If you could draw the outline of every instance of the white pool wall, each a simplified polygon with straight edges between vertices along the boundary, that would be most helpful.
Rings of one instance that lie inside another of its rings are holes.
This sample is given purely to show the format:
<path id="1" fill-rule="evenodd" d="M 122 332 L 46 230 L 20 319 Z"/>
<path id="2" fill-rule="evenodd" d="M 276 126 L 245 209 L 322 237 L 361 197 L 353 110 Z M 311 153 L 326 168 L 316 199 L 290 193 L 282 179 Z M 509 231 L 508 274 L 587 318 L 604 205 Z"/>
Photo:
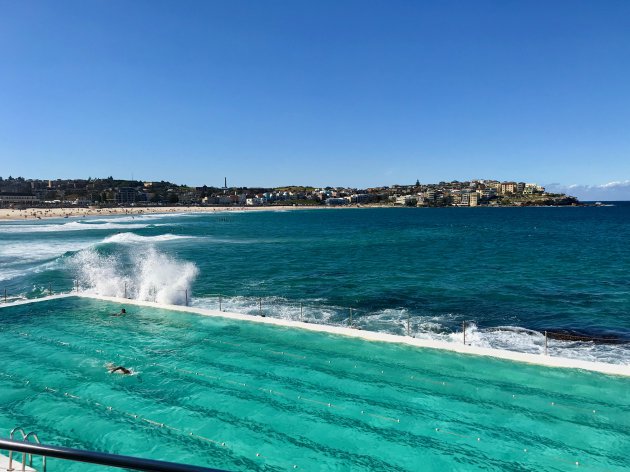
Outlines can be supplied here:
<path id="1" fill-rule="evenodd" d="M 550 367 L 580 369 L 612 375 L 630 377 L 630 365 L 613 364 L 527 353 L 521 353 L 507 350 L 479 347 L 449 342 L 396 335 L 385 333 L 361 330 L 347 327 L 333 326 L 267 317 L 177 305 L 170 305 L 153 302 L 105 296 L 79 292 L 18 301 L 0 305 L 0 308 L 71 297 L 75 297 L 99 300 L 128 305 L 141 306 L 229 319 L 302 329 L 310 331 L 344 336 L 372 341 L 402 344 L 423 348 L 443 350 L 465 354 L 490 357 L 512 361 Z"/>

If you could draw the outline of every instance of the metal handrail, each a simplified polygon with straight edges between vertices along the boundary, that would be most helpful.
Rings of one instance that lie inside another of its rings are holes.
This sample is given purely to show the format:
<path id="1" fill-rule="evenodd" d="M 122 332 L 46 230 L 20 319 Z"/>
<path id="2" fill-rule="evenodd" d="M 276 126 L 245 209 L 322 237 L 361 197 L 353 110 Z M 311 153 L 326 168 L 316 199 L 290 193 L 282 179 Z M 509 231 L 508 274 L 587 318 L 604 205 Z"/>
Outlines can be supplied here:
<path id="1" fill-rule="evenodd" d="M 0 449 L 55 458 L 121 468 L 125 468 L 142 471 L 165 472 L 226 472 L 219 469 L 210 468 L 142 458 L 77 449 L 58 446 L 30 443 L 0 438 Z"/>
<path id="2" fill-rule="evenodd" d="M 38 444 L 42 444 L 38 437 L 36 433 L 31 431 L 25 436 L 24 441 L 28 443 L 29 437 L 33 437 L 37 445 Z M 46 456 L 42 456 L 42 472 L 46 472 Z M 33 454 L 31 452 L 29 455 L 29 467 L 32 467 L 33 458 Z M 23 459 L 22 470 L 26 469 L 25 468 L 26 462 L 26 456 L 25 458 L 26 453 L 23 453 Z"/>
<path id="3" fill-rule="evenodd" d="M 20 432 L 22 436 L 23 441 L 26 441 L 27 435 L 24 429 L 18 426 L 13 428 L 10 432 L 10 440 L 13 440 L 15 432 Z M 13 471 L 13 450 L 9 450 L 8 471 Z M 27 453 L 23 451 L 22 462 L 25 462 L 26 457 Z"/>

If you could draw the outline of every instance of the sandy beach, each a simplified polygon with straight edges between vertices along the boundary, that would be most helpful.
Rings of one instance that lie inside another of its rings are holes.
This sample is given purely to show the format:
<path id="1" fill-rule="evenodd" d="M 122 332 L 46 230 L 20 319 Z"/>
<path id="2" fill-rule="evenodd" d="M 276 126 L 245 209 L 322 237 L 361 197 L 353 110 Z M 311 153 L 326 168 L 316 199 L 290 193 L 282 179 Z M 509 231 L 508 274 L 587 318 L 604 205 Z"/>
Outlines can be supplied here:
<path id="1" fill-rule="evenodd" d="M 6 208 L 0 209 L 0 220 L 28 220 L 50 218 L 81 218 L 85 217 L 118 215 L 122 216 L 173 213 L 199 213 L 257 211 L 277 211 L 325 209 L 331 207 L 317 206 L 293 206 L 217 207 L 185 206 L 178 206 L 176 207 L 124 207 L 102 208 L 69 207 L 63 208 L 42 208 L 12 209 Z"/>

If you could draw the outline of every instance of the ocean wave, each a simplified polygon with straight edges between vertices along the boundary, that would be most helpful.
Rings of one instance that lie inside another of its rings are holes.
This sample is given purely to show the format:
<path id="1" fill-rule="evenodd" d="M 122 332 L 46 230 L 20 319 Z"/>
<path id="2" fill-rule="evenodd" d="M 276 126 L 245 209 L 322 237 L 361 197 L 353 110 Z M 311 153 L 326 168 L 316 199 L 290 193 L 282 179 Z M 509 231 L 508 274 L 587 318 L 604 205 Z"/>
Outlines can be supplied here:
<path id="1" fill-rule="evenodd" d="M 90 246 L 92 242 L 84 240 L 66 241 L 22 241 L 4 241 L 0 246 L 0 258 L 3 262 L 3 266 L 6 264 L 19 264 L 27 262 L 35 262 L 52 259 L 66 253 L 79 250 Z"/>
<path id="2" fill-rule="evenodd" d="M 80 289 L 100 295 L 129 298 L 138 300 L 153 301 L 166 304 L 184 304 L 191 293 L 191 286 L 199 272 L 194 263 L 180 261 L 159 251 L 152 246 L 109 255 L 104 255 L 98 252 L 96 248 L 91 247 L 78 252 L 70 259 L 70 266 L 75 272 Z"/>
<path id="3" fill-rule="evenodd" d="M 527 353 L 545 355 L 545 334 L 538 331 L 516 326 L 501 326 L 479 329 L 475 323 L 468 323 L 466 330 L 466 343 L 473 346 L 508 350 Z M 547 338 L 547 354 L 556 357 L 562 357 L 608 363 L 630 365 L 630 344 L 615 344 L 595 343 L 591 341 L 569 341 Z M 457 332 L 450 335 L 452 342 L 463 342 L 462 332 Z"/>
<path id="4" fill-rule="evenodd" d="M 280 297 L 265 297 L 223 296 L 221 300 L 221 310 L 229 312 L 268 316 L 281 319 L 341 326 L 352 326 L 358 329 L 385 333 L 403 336 L 410 335 L 415 338 L 463 344 L 463 335 L 461 330 L 454 330 L 450 327 L 458 324 L 459 316 L 449 313 L 442 315 L 417 315 L 405 308 L 392 308 L 369 312 L 353 309 L 351 322 L 349 308 L 331 306 L 311 300 L 302 304 Z M 466 344 L 473 346 L 543 355 L 545 354 L 545 338 L 544 333 L 518 326 L 499 326 L 481 329 L 474 322 L 467 322 L 466 327 Z M 582 341 L 578 342 L 553 339 L 547 339 L 547 354 L 551 356 L 617 364 L 630 365 L 630 344 L 605 344 Z M 192 303 L 194 307 L 219 310 L 219 297 L 194 298 Z"/>
<path id="5" fill-rule="evenodd" d="M 191 236 L 168 234 L 164 234 L 152 236 L 144 236 L 129 232 L 122 233 L 118 233 L 103 239 L 102 243 L 134 244 L 152 242 L 162 242 L 186 239 L 196 239 L 196 236 Z"/>
<path id="6" fill-rule="evenodd" d="M 139 222 L 158 220 L 166 218 L 175 218 L 184 217 L 192 215 L 197 215 L 200 213 L 190 212 L 188 213 L 161 213 L 139 214 L 130 215 L 126 214 L 120 215 L 112 215 L 92 217 L 84 220 L 87 223 L 106 223 Z"/>
<path id="7" fill-rule="evenodd" d="M 74 240 L 70 239 L 38 240 L 3 241 L 0 245 L 0 265 L 2 269 L 0 273 L 0 281 L 10 280 L 33 273 L 40 273 L 48 270 L 59 269 L 62 257 L 101 244 L 114 243 L 132 245 L 157 243 L 196 238 L 192 236 L 184 236 L 169 234 L 165 234 L 153 236 L 143 236 L 130 232 L 113 234 L 101 240 L 88 240 L 84 238 Z"/>
<path id="8" fill-rule="evenodd" d="M 25 274 L 27 272 L 26 271 L 19 269 L 11 269 L 3 268 L 3 269 L 0 273 L 0 281 L 9 281 Z"/>
<path id="9" fill-rule="evenodd" d="M 101 223 L 84 223 L 75 221 L 61 224 L 0 224 L 0 233 L 47 233 L 73 231 L 98 230 L 133 229 L 147 228 L 150 224 L 135 224 Z"/>

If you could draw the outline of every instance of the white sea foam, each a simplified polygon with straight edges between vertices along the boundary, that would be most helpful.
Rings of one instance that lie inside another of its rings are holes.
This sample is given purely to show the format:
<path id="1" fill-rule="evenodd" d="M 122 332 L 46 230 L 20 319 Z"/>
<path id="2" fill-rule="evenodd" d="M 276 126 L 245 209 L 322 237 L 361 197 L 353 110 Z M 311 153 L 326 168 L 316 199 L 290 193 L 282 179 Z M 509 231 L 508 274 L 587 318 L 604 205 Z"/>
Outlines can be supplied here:
<path id="1" fill-rule="evenodd" d="M 521 327 L 507 326 L 502 326 L 484 329 L 480 329 L 473 323 L 468 323 L 466 330 L 466 343 L 476 347 L 480 347 L 509 350 L 519 352 L 535 354 L 545 354 L 545 337 L 543 333 Z M 577 342 L 551 339 L 547 340 L 547 351 L 549 355 L 591 361 L 630 365 L 630 345 L 624 344 L 596 344 L 592 342 Z M 451 342 L 463 343 L 462 331 L 449 335 Z"/>
<path id="2" fill-rule="evenodd" d="M 141 214 L 113 216 L 111 215 L 100 217 L 94 217 L 83 220 L 87 223 L 113 223 L 136 222 L 142 222 L 158 220 L 166 218 L 175 218 L 184 217 L 192 215 L 197 215 L 200 213 L 154 213 L 150 214 Z"/>
<path id="3" fill-rule="evenodd" d="M 323 324 L 332 324 L 338 315 L 338 310 L 333 307 L 328 307 L 324 305 L 319 306 L 313 305 L 313 300 L 300 306 L 300 302 L 294 302 L 281 297 L 232 296 L 228 297 L 222 296 L 220 308 L 225 311 L 255 315 L 263 315 L 286 320 L 298 320 L 302 319 Z M 194 298 L 192 304 L 196 307 L 208 309 L 219 309 L 219 295 L 212 297 L 208 297 Z"/>
<path id="4" fill-rule="evenodd" d="M 39 233 L 93 230 L 108 230 L 137 229 L 146 228 L 150 224 L 133 224 L 105 223 L 99 224 L 95 223 L 91 224 L 73 221 L 61 224 L 0 224 L 0 233 Z"/>
<path id="5" fill-rule="evenodd" d="M 422 316 L 410 313 L 406 308 L 392 308 L 370 313 L 363 313 L 359 310 L 353 310 L 352 326 L 364 330 L 400 335 L 407 335 L 407 322 L 411 336 L 422 339 L 463 344 L 462 330 L 453 331 L 448 326 L 459 325 L 459 316 L 452 314 Z M 350 322 L 349 308 L 327 306 L 324 301 L 311 300 L 303 304 L 300 311 L 300 303 L 279 297 L 225 297 L 221 298 L 221 310 L 229 312 L 256 315 L 262 314 L 266 316 L 280 319 L 297 321 L 301 320 L 322 324 L 347 326 Z M 541 355 L 545 353 L 545 341 L 544 334 L 537 331 L 515 326 L 503 326 L 480 330 L 475 323 L 469 322 L 466 325 L 466 344 L 477 347 L 500 349 Z M 553 356 L 608 363 L 630 365 L 630 345 L 595 344 L 591 342 L 571 342 L 548 339 L 548 355 Z M 219 310 L 219 297 L 194 298 L 193 306 L 206 309 Z"/>
<path id="6" fill-rule="evenodd" d="M 0 272 L 0 281 L 11 280 L 20 276 L 24 274 L 25 272 L 24 270 L 18 269 L 11 269 L 3 268 Z"/>
<path id="7" fill-rule="evenodd" d="M 36 240 L 30 241 L 5 241 L 0 246 L 0 263 L 2 267 L 0 274 L 0 281 L 13 279 L 31 273 L 36 273 L 56 268 L 60 265 L 60 260 L 56 260 L 60 256 L 85 249 L 100 243 L 115 243 L 133 245 L 173 241 L 182 239 L 195 238 L 191 236 L 182 236 L 170 234 L 151 236 L 143 236 L 128 232 L 115 234 L 100 241 L 81 239 L 59 239 L 40 241 Z"/>
<path id="8" fill-rule="evenodd" d="M 68 252 L 75 251 L 88 247 L 91 243 L 90 241 L 82 240 L 66 241 L 68 240 L 47 240 L 45 241 L 23 241 L 15 242 L 4 241 L 0 247 L 0 260 L 12 261 L 21 263 L 24 262 L 35 262 L 50 259 Z"/>
<path id="9" fill-rule="evenodd" d="M 125 253 L 106 256 L 101 254 L 94 248 L 88 248 L 77 253 L 72 259 L 71 264 L 76 271 L 81 289 L 101 295 L 132 298 L 140 300 L 155 301 L 166 304 L 184 304 L 187 296 L 191 295 L 191 285 L 198 273 L 198 269 L 193 263 L 178 261 L 151 246 L 138 249 L 128 253 L 129 259 L 125 259 Z"/>
<path id="10" fill-rule="evenodd" d="M 106 243 L 131 244 L 139 243 L 158 242 L 163 242 L 184 239 L 195 239 L 195 236 L 189 236 L 168 234 L 164 234 L 152 236 L 144 236 L 129 232 L 115 234 L 106 238 L 101 242 Z"/>

